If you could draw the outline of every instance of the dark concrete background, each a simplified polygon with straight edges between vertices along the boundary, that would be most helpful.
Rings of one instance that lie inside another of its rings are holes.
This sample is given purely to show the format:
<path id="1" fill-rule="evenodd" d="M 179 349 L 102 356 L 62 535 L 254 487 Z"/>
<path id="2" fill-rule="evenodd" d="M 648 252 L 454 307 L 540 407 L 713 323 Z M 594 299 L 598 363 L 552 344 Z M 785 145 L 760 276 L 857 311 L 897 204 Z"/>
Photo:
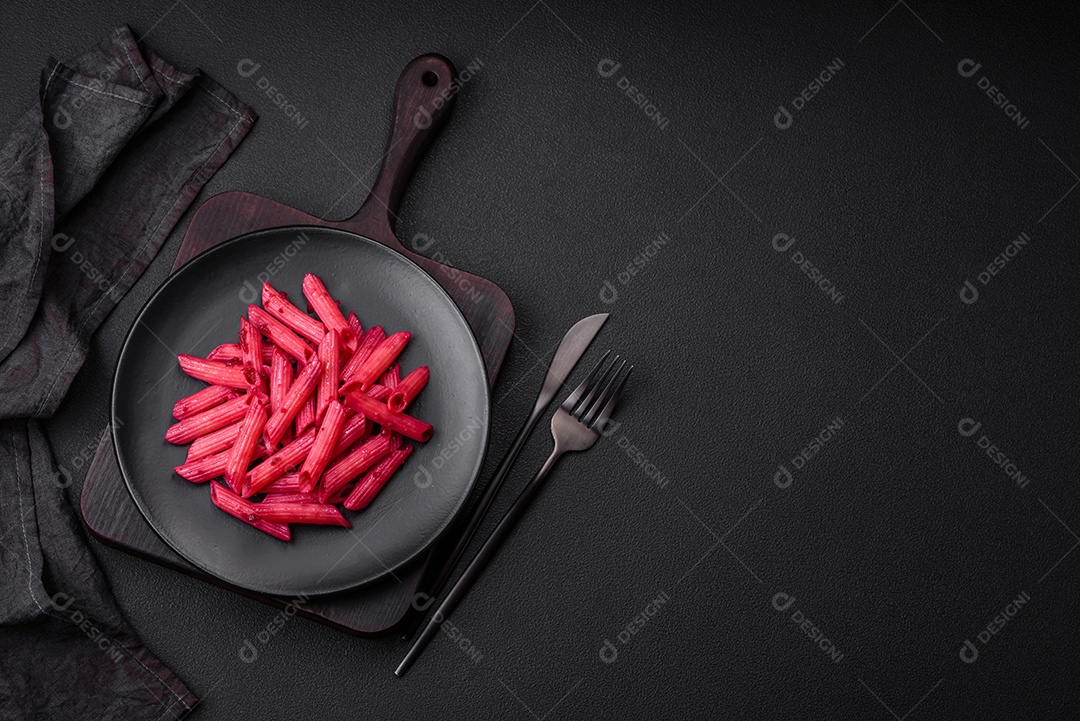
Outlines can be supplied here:
<path id="1" fill-rule="evenodd" d="M 408 191 L 398 235 L 434 237 L 428 251 L 501 284 L 516 305 L 518 332 L 496 391 L 487 477 L 532 404 L 545 359 L 574 319 L 604 309 L 614 314 L 588 360 L 606 346 L 629 355 L 638 367 L 614 437 L 560 466 L 525 521 L 452 620 L 482 657 L 478 660 L 441 636 L 404 681 L 391 675 L 406 646 L 394 637 L 361 641 L 301 619 L 287 623 L 251 665 L 240 662 L 238 647 L 274 619 L 276 610 L 94 544 L 121 604 L 147 644 L 202 696 L 195 719 L 708 717 L 713 718 L 1075 718 L 1080 711 L 1076 610 L 1080 516 L 1077 344 L 1078 98 L 1075 11 L 994 3 L 939 7 L 921 1 L 798 9 L 783 4 L 579 5 L 549 0 L 489 6 L 415 3 L 210 3 L 203 0 L 46 3 L 2 10 L 0 127 L 7 128 L 33 99 L 44 56 L 70 57 L 125 22 L 170 61 L 208 72 L 261 112 L 259 124 L 199 199 L 230 188 L 255 191 L 324 216 L 345 217 L 360 205 L 382 153 L 396 73 L 415 54 L 441 51 L 459 66 L 482 62 Z M 107 392 L 120 343 L 141 304 L 166 275 L 188 222 L 183 220 L 154 264 L 101 329 L 85 367 L 49 428 L 58 460 L 82 475 L 107 416 Z M 490 529 L 550 448 L 542 426 L 529 444 L 485 528 Z M 236 68 L 251 58 L 309 122 L 301 129 Z M 983 286 L 977 276 L 1022 233 L 1031 239 Z M 978 85 L 985 76 L 1029 122 L 1020 128 Z M 1022 488 L 978 445 L 985 436 L 1028 480 Z M 799 111 L 792 101 L 831 64 L 837 71 Z M 806 464 L 792 462 L 831 422 L 836 431 Z M 619 88 L 634 84 L 665 121 L 659 124 Z M 631 275 L 622 273 L 663 232 L 669 238 Z M 814 285 L 807 261 L 835 287 L 839 302 Z M 632 635 L 619 633 L 648 607 L 657 611 Z M 972 305 L 959 297 L 967 279 L 981 292 Z M 794 115 L 789 129 L 773 123 L 781 104 Z M 957 70 L 965 58 L 982 65 L 970 78 Z M 983 424 L 969 437 L 958 432 L 961 419 Z M 619 651 L 613 664 L 600 658 L 606 640 Z M 971 664 L 960 655 L 968 639 L 979 655 Z"/>

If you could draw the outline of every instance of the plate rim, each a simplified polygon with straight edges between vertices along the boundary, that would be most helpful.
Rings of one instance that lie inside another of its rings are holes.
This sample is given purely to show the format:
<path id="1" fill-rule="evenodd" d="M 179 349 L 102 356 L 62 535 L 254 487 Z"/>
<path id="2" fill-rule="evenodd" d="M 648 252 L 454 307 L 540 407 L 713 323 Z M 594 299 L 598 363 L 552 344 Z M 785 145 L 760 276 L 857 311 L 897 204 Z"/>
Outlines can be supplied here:
<path id="1" fill-rule="evenodd" d="M 170 549 L 199 570 L 236 588 L 274 596 L 320 596 L 358 588 L 380 580 L 412 562 L 431 549 L 453 524 L 464 509 L 478 482 L 490 445 L 491 421 L 491 395 L 490 380 L 486 362 L 472 328 L 457 303 L 434 277 L 415 261 L 391 247 L 362 234 L 339 228 L 307 224 L 291 224 L 255 230 L 231 237 L 200 252 L 167 276 L 142 305 L 131 324 L 120 347 L 112 377 L 110 395 L 110 433 L 113 443 L 113 450 L 126 490 L 150 528 Z M 394 256 L 416 269 L 445 299 L 465 328 L 483 377 L 483 426 L 480 449 L 467 489 L 440 529 L 429 540 L 410 555 L 392 565 L 381 564 L 382 569 L 359 580 L 313 590 L 308 587 L 277 587 L 243 584 L 205 567 L 175 546 L 159 529 L 133 487 L 131 475 L 125 465 L 117 439 L 117 422 L 118 382 L 121 364 L 136 329 L 151 305 L 170 283 L 195 264 L 223 248 L 265 234 L 286 232 L 292 230 L 312 230 L 345 236 L 351 240 L 368 244 Z"/>

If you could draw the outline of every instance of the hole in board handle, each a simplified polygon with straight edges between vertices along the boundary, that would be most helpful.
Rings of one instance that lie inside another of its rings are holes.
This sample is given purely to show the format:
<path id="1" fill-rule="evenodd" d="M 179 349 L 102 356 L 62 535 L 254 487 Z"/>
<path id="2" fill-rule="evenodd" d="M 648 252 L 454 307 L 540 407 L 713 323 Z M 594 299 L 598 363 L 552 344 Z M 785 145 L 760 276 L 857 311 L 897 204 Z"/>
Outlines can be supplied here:
<path id="1" fill-rule="evenodd" d="M 437 84 L 439 80 L 439 76 L 435 73 L 431 71 L 426 71 L 422 76 L 422 81 L 424 85 L 429 87 L 433 87 Z"/>

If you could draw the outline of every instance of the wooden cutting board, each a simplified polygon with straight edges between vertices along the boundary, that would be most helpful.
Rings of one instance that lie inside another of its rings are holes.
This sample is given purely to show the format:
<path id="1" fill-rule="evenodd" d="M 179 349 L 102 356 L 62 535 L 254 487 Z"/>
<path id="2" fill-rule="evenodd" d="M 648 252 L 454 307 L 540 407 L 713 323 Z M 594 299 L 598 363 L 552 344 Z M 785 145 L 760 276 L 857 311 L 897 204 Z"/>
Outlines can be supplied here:
<path id="1" fill-rule="evenodd" d="M 416 57 L 404 68 L 397 82 L 391 131 L 379 174 L 367 199 L 353 217 L 331 222 L 248 192 L 228 192 L 216 195 L 203 204 L 194 215 L 173 266 L 174 271 L 202 251 L 240 234 L 289 224 L 338 228 L 360 234 L 402 253 L 425 269 L 456 302 L 472 329 L 484 358 L 490 384 L 495 382 L 513 334 L 515 319 L 511 301 L 499 287 L 484 278 L 435 262 L 404 247 L 394 233 L 401 197 L 420 157 L 448 115 L 454 100 L 454 67 L 446 58 L 433 54 Z M 154 532 L 138 510 L 125 485 L 118 466 L 110 432 L 106 428 L 86 476 L 81 495 L 81 512 L 91 532 L 103 543 L 280 608 L 293 605 L 300 614 L 351 633 L 369 635 L 387 630 L 403 617 L 417 591 L 433 551 L 401 570 L 358 589 L 302 600 L 260 594 L 232 586 L 197 569 L 169 548 Z M 262 283 L 253 281 L 253 302 Z"/>

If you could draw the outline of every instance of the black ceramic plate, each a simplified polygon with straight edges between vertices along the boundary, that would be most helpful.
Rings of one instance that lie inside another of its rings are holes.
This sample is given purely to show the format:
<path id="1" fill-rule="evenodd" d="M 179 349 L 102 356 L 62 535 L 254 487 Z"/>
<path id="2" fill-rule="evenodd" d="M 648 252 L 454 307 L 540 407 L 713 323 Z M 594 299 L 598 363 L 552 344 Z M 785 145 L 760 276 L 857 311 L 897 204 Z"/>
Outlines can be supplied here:
<path id="1" fill-rule="evenodd" d="M 286 227 L 246 234 L 206 251 L 175 272 L 143 307 L 122 348 L 112 391 L 113 432 L 119 464 L 133 499 L 152 527 L 170 547 L 199 568 L 236 586 L 274 595 L 318 595 L 361 585 L 393 571 L 423 552 L 444 530 L 465 501 L 479 473 L 488 438 L 489 400 L 485 366 L 474 336 L 454 302 L 430 276 L 405 257 L 369 239 L 340 230 L 312 227 Z M 409 329 L 414 334 L 400 360 L 403 372 L 424 364 L 431 368 L 430 382 L 408 411 L 434 425 L 436 434 L 427 444 L 418 444 L 409 460 L 366 510 L 346 513 L 353 529 L 294 525 L 292 542 L 281 542 L 225 514 L 210 503 L 208 486 L 183 480 L 171 470 L 185 461 L 186 446 L 173 446 L 164 440 L 174 402 L 206 385 L 182 373 L 175 358 L 179 352 L 203 356 L 222 342 L 236 342 L 239 322 L 249 303 L 260 303 L 262 278 L 306 308 L 300 284 L 308 271 L 320 277 L 345 311 L 355 311 L 365 328 L 381 324 L 388 333 Z"/>

